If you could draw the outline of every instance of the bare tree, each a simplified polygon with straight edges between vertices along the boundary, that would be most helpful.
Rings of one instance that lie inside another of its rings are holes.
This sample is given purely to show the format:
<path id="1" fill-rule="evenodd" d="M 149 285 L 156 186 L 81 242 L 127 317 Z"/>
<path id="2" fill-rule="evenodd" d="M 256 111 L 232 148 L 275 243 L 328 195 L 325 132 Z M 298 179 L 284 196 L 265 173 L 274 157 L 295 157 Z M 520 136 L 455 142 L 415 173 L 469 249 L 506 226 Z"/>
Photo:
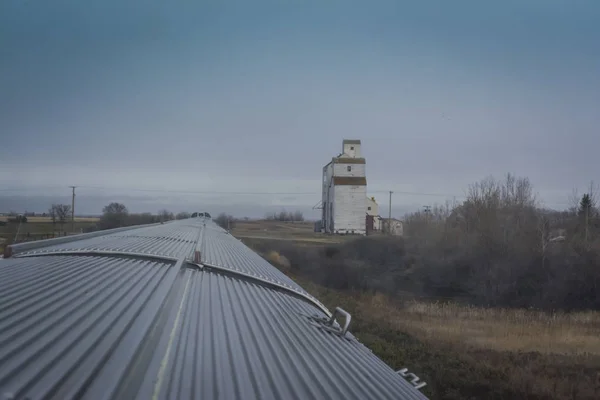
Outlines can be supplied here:
<path id="1" fill-rule="evenodd" d="M 141 225 L 154 223 L 159 222 L 160 218 L 159 216 L 151 214 L 146 212 L 147 213 L 133 214 L 129 214 L 127 215 L 125 224 L 129 226 L 136 225 Z"/>
<path id="2" fill-rule="evenodd" d="M 230 230 L 234 228 L 235 222 L 234 217 L 225 213 L 220 213 L 214 221 L 220 226 L 224 229 Z"/>
<path id="3" fill-rule="evenodd" d="M 53 225 L 53 232 L 55 229 L 55 227 L 57 219 L 56 208 L 56 204 L 53 204 L 48 210 L 48 214 L 52 221 Z"/>
<path id="4" fill-rule="evenodd" d="M 52 219 L 54 225 L 58 221 L 61 226 L 61 231 L 63 230 L 64 224 L 70 216 L 71 206 L 64 204 L 53 204 L 51 208 L 49 209 L 49 213 Z"/>
<path id="5" fill-rule="evenodd" d="M 103 215 L 99 221 L 99 225 L 101 229 L 108 229 L 120 227 L 127 226 L 129 213 L 127 208 L 124 204 L 113 202 L 103 208 Z"/>
<path id="6" fill-rule="evenodd" d="M 598 294 L 600 286 L 600 217 L 591 198 L 600 191 L 592 186 L 584 196 L 575 195 L 571 212 L 543 209 L 531 183 L 528 179 L 509 174 L 500 179 L 486 178 L 470 187 L 465 201 L 460 204 L 431 205 L 427 212 L 420 210 L 405 217 L 404 224 L 406 234 L 404 238 L 366 238 L 312 252 L 304 248 L 294 248 L 288 243 L 278 241 L 278 249 L 270 244 L 266 250 L 275 250 L 289 258 L 300 273 L 307 274 L 324 285 L 341 288 L 364 288 L 394 295 L 404 290 L 427 296 L 450 298 L 487 306 L 536 307 L 547 309 L 598 309 L 600 305 Z M 277 212 L 277 219 L 285 219 L 290 213 Z M 588 242 L 584 240 L 587 214 Z"/>
<path id="7" fill-rule="evenodd" d="M 114 214 L 124 214 L 128 213 L 128 209 L 125 205 L 121 203 L 113 202 L 103 208 L 103 213 Z"/>
<path id="8" fill-rule="evenodd" d="M 186 212 L 181 212 L 177 214 L 175 218 L 178 220 L 185 219 L 191 218 L 190 217 L 190 213 Z"/>
<path id="9" fill-rule="evenodd" d="M 599 196 L 600 187 L 592 181 L 591 181 L 589 186 L 589 190 L 588 192 L 591 202 L 591 209 L 595 212 L 597 212 L 597 209 L 599 200 L 598 196 Z"/>
<path id="10" fill-rule="evenodd" d="M 541 246 L 540 246 L 542 258 L 542 268 L 546 267 L 545 266 L 546 258 L 546 251 L 547 247 L 550 242 L 550 222 L 548 217 L 542 212 L 539 213 L 538 230 L 540 242 Z"/>
<path id="11" fill-rule="evenodd" d="M 293 212 L 282 211 L 278 213 L 273 214 L 273 217 L 271 218 L 268 215 L 267 219 L 273 219 L 283 222 L 288 222 L 303 221 L 304 219 L 303 214 L 300 210 Z"/>
<path id="12" fill-rule="evenodd" d="M 272 221 L 277 219 L 277 213 L 273 213 L 270 212 L 266 213 L 264 219 L 268 221 Z"/>
<path id="13" fill-rule="evenodd" d="M 164 222 L 172 220 L 175 218 L 172 212 L 169 211 L 165 209 L 163 209 L 159 211 L 158 215 L 161 222 Z"/>
<path id="14" fill-rule="evenodd" d="M 293 216 L 293 220 L 296 221 L 304 221 L 304 217 L 302 212 L 298 210 L 294 212 Z"/>
<path id="15" fill-rule="evenodd" d="M 581 197 L 578 192 L 577 188 L 573 188 L 572 191 L 571 195 L 569 197 L 569 211 L 574 215 L 576 215 L 579 209 Z"/>

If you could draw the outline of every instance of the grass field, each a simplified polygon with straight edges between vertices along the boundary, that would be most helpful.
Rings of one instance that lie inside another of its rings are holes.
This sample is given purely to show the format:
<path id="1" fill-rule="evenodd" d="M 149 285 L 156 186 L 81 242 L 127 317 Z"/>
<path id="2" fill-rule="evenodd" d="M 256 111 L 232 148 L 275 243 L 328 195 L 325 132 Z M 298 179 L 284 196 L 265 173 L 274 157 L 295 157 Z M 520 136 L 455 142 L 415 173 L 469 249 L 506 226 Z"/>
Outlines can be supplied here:
<path id="1" fill-rule="evenodd" d="M 273 250 L 264 252 L 270 239 L 257 239 L 243 241 L 251 246 L 260 242 L 264 257 L 318 298 L 331 309 L 339 305 L 352 314 L 351 332 L 394 369 L 407 367 L 429 384 L 422 391 L 432 399 L 600 399 L 600 312 L 562 313 L 553 314 L 521 309 L 486 309 L 451 303 L 409 300 L 400 301 L 381 294 L 335 290 L 318 285 L 290 268 L 290 261 Z M 297 241 L 300 246 L 312 245 Z"/>
<path id="2" fill-rule="evenodd" d="M 69 221 L 62 225 L 58 223 L 54 224 L 50 222 L 29 222 L 21 224 L 15 223 L 10 223 L 4 226 L 0 226 L 0 235 L 5 235 L 16 234 L 18 230 L 19 234 L 41 235 L 55 232 L 79 232 L 84 229 L 95 224 L 95 222 L 89 221 L 77 221 L 72 225 Z"/>
<path id="3" fill-rule="evenodd" d="M 546 354 L 581 355 L 589 355 L 600 356 L 600 312 L 561 313 L 553 314 L 527 310 L 501 309 L 487 309 L 444 303 L 407 302 L 401 310 L 392 306 L 382 298 L 375 297 L 368 299 L 376 304 L 378 312 L 393 316 L 394 321 L 402 321 L 402 327 L 418 336 L 433 340 L 501 351 L 520 352 L 534 351 Z"/>
<path id="4" fill-rule="evenodd" d="M 600 313 L 591 313 L 564 315 L 553 315 L 517 310 L 489 310 L 460 306 L 455 304 L 445 305 L 417 302 L 397 304 L 385 296 L 360 293 L 344 293 L 317 286 L 298 277 L 292 277 L 329 307 L 341 306 L 352 314 L 351 330 L 359 340 L 395 369 L 407 367 L 428 383 L 424 391 L 431 399 L 600 399 Z"/>
<path id="5" fill-rule="evenodd" d="M 351 236 L 340 236 L 330 235 L 314 232 L 314 222 L 296 222 L 262 221 L 236 221 L 234 228 L 232 230 L 232 234 L 238 238 L 251 239 L 285 240 L 297 242 L 321 244 L 319 243 L 340 243 L 351 238 Z"/>
<path id="6" fill-rule="evenodd" d="M 4 250 L 4 246 L 12 243 L 16 240 L 17 242 L 26 241 L 47 239 L 59 235 L 64 232 L 73 233 L 79 233 L 96 223 L 100 218 L 84 217 L 76 217 L 73 226 L 69 220 L 62 227 L 60 223 L 53 224 L 49 217 L 28 217 L 28 221 L 21 224 L 9 221 L 6 225 L 0 226 L 0 255 Z M 0 217 L 0 221 L 8 221 L 8 217 Z"/>

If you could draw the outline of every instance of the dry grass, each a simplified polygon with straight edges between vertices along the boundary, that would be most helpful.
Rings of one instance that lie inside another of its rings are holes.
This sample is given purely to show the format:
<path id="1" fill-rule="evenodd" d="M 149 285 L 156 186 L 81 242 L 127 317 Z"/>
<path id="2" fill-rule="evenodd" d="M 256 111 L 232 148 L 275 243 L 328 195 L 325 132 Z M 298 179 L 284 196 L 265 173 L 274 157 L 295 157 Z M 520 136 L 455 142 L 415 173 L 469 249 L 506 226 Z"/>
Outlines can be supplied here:
<path id="1" fill-rule="evenodd" d="M 410 301 L 398 306 L 381 294 L 371 295 L 365 294 L 358 297 L 356 312 L 370 321 L 398 332 L 406 333 L 424 343 L 438 357 L 443 354 L 444 360 L 437 359 L 435 363 L 423 365 L 423 368 L 446 369 L 445 364 L 455 365 L 454 357 L 459 367 L 458 376 L 470 377 L 469 381 L 460 382 L 456 388 L 457 393 L 443 386 L 455 384 L 437 382 L 439 392 L 435 397 L 443 398 L 452 397 L 463 398 L 466 392 L 471 392 L 470 385 L 490 387 L 485 391 L 494 392 L 494 398 L 588 399 L 600 399 L 600 312 L 560 313 L 552 314 L 529 310 L 489 309 L 454 304 Z M 445 379 L 435 373 L 430 379 Z"/>
<path id="2" fill-rule="evenodd" d="M 306 230 L 311 231 L 313 227 L 313 222 L 306 221 L 292 222 L 287 222 L 271 220 L 250 220 L 246 221 L 242 220 L 238 220 L 236 223 L 236 227 L 246 229 L 256 229 L 263 230 L 261 229 L 280 230 Z"/>
<path id="3" fill-rule="evenodd" d="M 258 220 L 256 221 L 237 221 L 232 231 L 233 235 L 238 238 L 251 239 L 276 240 L 285 240 L 289 241 L 320 244 L 335 243 L 341 243 L 351 236 L 340 236 L 326 235 L 314 232 L 314 224 L 311 222 L 284 222 L 274 221 Z"/>
<path id="4" fill-rule="evenodd" d="M 276 251 L 272 251 L 267 254 L 265 258 L 271 263 L 275 265 L 277 265 L 281 268 L 286 269 L 290 268 L 290 262 L 287 258 Z"/>
<path id="5" fill-rule="evenodd" d="M 583 399 L 600 399 L 600 347 L 598 343 L 600 313 L 546 314 L 533 311 L 484 309 L 453 304 L 440 304 L 421 302 L 411 302 L 398 306 L 384 295 L 348 293 L 332 290 L 292 276 L 306 289 L 330 307 L 341 306 L 352 314 L 351 332 L 362 342 L 394 369 L 407 367 L 428 383 L 423 392 L 431 399 L 552 399 L 560 400 Z"/>
<path id="6" fill-rule="evenodd" d="M 266 259 L 279 268 L 330 308 L 340 306 L 352 314 L 351 332 L 364 344 L 394 369 L 407 367 L 429 384 L 422 390 L 430 399 L 554 399 L 558 400 L 585 399 L 593 400 L 600 399 L 600 312 L 552 313 L 518 309 L 487 309 L 457 304 L 411 300 L 402 302 L 384 295 L 364 292 L 342 291 L 324 287 L 310 280 L 309 276 L 299 275 L 302 271 L 287 267 L 276 252 L 262 241 L 247 243 L 265 254 Z M 299 261 L 290 258 L 291 264 Z"/>
<path id="7" fill-rule="evenodd" d="M 265 235 L 264 236 L 260 235 L 246 234 L 236 233 L 234 230 L 233 234 L 236 238 L 241 239 L 250 239 L 267 240 L 292 241 L 298 244 L 304 243 L 311 244 L 321 244 L 342 243 L 343 239 L 340 239 L 336 237 L 331 236 L 313 237 L 315 238 L 307 237 L 308 238 L 300 237 L 277 237 Z"/>
<path id="8" fill-rule="evenodd" d="M 496 351 L 527 352 L 533 351 L 548 354 L 575 355 L 600 355 L 600 312 L 560 313 L 550 314 L 537 311 L 502 309 L 486 309 L 449 303 L 433 303 L 410 301 L 397 308 L 383 295 L 370 296 L 368 307 L 380 315 L 387 315 L 396 327 L 428 340 L 443 342 Z"/>
<path id="9" fill-rule="evenodd" d="M 65 231 L 78 233 L 94 225 L 97 219 L 91 218 L 77 218 L 74 225 L 68 222 L 62 225 L 57 223 L 53 224 L 50 219 L 43 217 L 30 217 L 27 223 L 9 223 L 0 227 L 0 237 L 5 240 L 4 245 L 11 244 L 16 239 L 17 242 L 38 240 L 47 239 L 58 235 Z"/>

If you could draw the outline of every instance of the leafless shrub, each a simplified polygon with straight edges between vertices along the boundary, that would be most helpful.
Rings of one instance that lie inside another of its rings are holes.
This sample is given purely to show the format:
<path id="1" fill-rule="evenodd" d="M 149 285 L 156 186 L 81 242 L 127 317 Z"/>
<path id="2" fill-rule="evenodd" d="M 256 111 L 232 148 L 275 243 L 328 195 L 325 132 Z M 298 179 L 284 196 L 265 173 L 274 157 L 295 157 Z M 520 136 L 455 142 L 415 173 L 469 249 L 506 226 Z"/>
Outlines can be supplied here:
<path id="1" fill-rule="evenodd" d="M 175 218 L 178 220 L 185 219 L 186 219 L 190 218 L 191 214 L 187 212 L 181 212 L 177 214 Z"/>
<path id="2" fill-rule="evenodd" d="M 163 209 L 158 212 L 158 216 L 161 222 L 166 222 L 175 219 L 175 217 L 173 213 L 165 209 Z"/>
<path id="3" fill-rule="evenodd" d="M 600 234 L 589 234 L 587 245 L 583 246 L 583 239 L 577 237 L 577 217 L 571 214 L 542 209 L 529 180 L 508 174 L 504 180 L 487 178 L 471 186 L 465 201 L 460 204 L 435 205 L 427 212 L 422 210 L 405 216 L 405 239 L 372 237 L 359 239 L 345 244 L 310 250 L 283 243 L 273 243 L 267 251 L 273 250 L 287 257 L 291 266 L 319 283 L 336 288 L 354 288 L 376 291 L 395 296 L 409 293 L 416 296 L 459 301 L 483 306 L 532 307 L 548 310 L 563 310 L 600 308 Z M 600 233 L 600 223 L 597 227 L 590 223 L 588 230 Z"/>
<path id="4" fill-rule="evenodd" d="M 52 220 L 53 224 L 59 223 L 61 227 L 61 230 L 63 230 L 64 223 L 70 218 L 71 209 L 71 205 L 59 204 L 53 204 L 49 210 L 49 215 Z"/>
<path id="5" fill-rule="evenodd" d="M 225 213 L 221 213 L 216 217 L 214 221 L 220 226 L 224 229 L 230 230 L 234 228 L 235 224 L 235 220 L 234 217 Z"/>

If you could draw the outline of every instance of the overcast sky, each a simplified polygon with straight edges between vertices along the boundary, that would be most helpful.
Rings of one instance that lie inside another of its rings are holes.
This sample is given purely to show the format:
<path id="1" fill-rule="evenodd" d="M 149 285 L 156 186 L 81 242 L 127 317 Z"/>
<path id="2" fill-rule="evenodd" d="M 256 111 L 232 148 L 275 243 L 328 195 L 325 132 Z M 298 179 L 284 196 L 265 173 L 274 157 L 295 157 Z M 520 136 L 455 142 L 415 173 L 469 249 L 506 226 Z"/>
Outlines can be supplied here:
<path id="1" fill-rule="evenodd" d="M 0 5 L 0 188 L 5 199 L 59 195 L 69 200 L 69 185 L 80 185 L 83 212 L 100 212 L 83 198 L 131 196 L 129 208 L 151 211 L 166 204 L 178 209 L 200 202 L 217 211 L 221 204 L 243 205 L 245 212 L 259 214 L 268 209 L 303 207 L 307 210 L 320 199 L 321 167 L 341 151 L 342 138 L 361 139 L 367 163 L 368 188 L 387 208 L 387 190 L 442 194 L 446 196 L 394 195 L 394 210 L 441 202 L 463 194 L 468 185 L 488 175 L 501 176 L 508 172 L 529 177 L 548 206 L 564 208 L 574 186 L 582 191 L 591 180 L 600 181 L 600 2 L 594 0 L 434 1 L 265 1 L 1 0 Z M 273 196 L 175 193 L 162 199 L 160 192 L 126 192 L 125 188 L 215 192 L 277 192 Z"/>

